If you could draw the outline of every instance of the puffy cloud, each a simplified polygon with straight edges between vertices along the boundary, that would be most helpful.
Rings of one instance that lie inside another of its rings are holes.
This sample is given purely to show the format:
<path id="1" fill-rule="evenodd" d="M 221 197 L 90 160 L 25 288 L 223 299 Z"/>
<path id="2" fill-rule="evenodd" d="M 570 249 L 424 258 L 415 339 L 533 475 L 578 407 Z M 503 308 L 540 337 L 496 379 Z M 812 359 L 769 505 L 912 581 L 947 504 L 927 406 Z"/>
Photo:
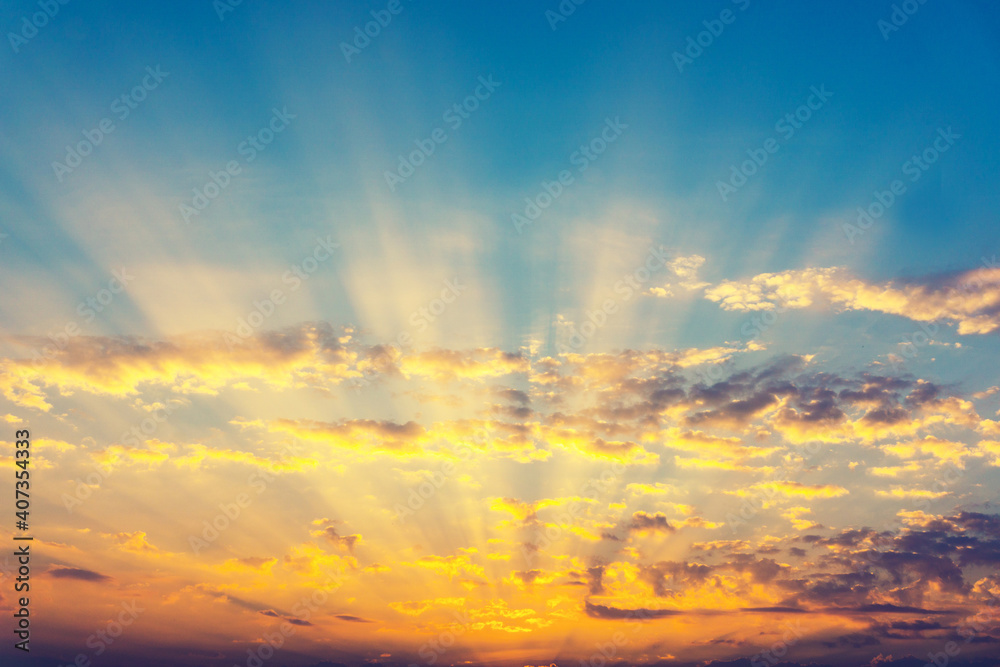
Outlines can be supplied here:
<path id="1" fill-rule="evenodd" d="M 340 535 L 335 525 L 339 522 L 324 518 L 313 521 L 311 525 L 318 526 L 318 529 L 311 532 L 311 535 L 318 537 L 323 537 L 340 549 L 353 554 L 356 545 L 362 542 L 362 538 L 360 534 L 344 535 Z"/>
<path id="2" fill-rule="evenodd" d="M 902 316 L 920 322 L 948 322 L 956 324 L 959 334 L 988 334 L 1000 328 L 1000 268 L 983 267 L 944 277 L 932 277 L 920 282 L 901 283 L 897 282 L 870 283 L 850 275 L 845 268 L 813 268 L 761 274 L 745 280 L 726 281 L 705 290 L 705 297 L 719 304 L 724 310 L 739 311 L 800 309 L 822 302 L 842 310 L 864 310 Z"/>
<path id="3" fill-rule="evenodd" d="M 932 435 L 928 435 L 923 438 L 886 446 L 884 450 L 903 459 L 921 458 L 928 456 L 939 461 L 948 461 L 961 463 L 965 457 L 980 455 L 976 448 L 963 443 L 946 440 Z"/>
<path id="4" fill-rule="evenodd" d="M 146 387 L 158 387 L 182 394 L 215 394 L 223 388 L 249 381 L 261 382 L 274 389 L 284 389 L 316 383 L 327 386 L 361 374 L 350 369 L 357 356 L 343 345 L 344 336 L 328 325 L 304 325 L 297 328 L 251 336 L 234 345 L 218 333 L 182 336 L 162 341 L 152 341 L 134 337 L 79 336 L 71 338 L 61 347 L 50 345 L 47 340 L 33 337 L 8 337 L 9 341 L 23 347 L 46 350 L 46 356 L 0 360 L 0 389 L 8 399 L 22 406 L 50 410 L 46 389 L 51 387 L 64 396 L 77 391 L 121 397 L 136 396 Z"/>
<path id="5" fill-rule="evenodd" d="M 900 515 L 896 533 L 851 525 L 841 500 L 849 492 L 872 501 L 874 511 L 943 500 L 942 489 L 931 485 L 940 462 L 962 464 L 985 490 L 992 467 L 973 470 L 970 461 L 996 461 L 995 428 L 957 388 L 890 372 L 841 374 L 804 353 L 759 361 L 750 345 L 546 356 L 478 348 L 373 358 L 373 347 L 339 339 L 331 345 L 352 362 L 328 379 L 313 363 L 327 348 L 304 342 L 302 362 L 289 367 L 295 380 L 278 378 L 251 402 L 234 404 L 233 395 L 200 394 L 180 412 L 183 430 L 126 442 L 75 438 L 70 430 L 36 442 L 60 472 L 66 489 L 93 470 L 93 462 L 116 473 L 100 483 L 79 516 L 112 514 L 123 533 L 64 532 L 58 538 L 72 547 L 45 546 L 78 568 L 111 573 L 123 587 L 137 584 L 135 572 L 158 571 L 151 589 L 179 591 L 191 580 L 211 580 L 212 586 L 185 591 L 204 607 L 232 607 L 255 622 L 288 620 L 299 589 L 338 571 L 342 603 L 309 620 L 330 634 L 395 626 L 419 634 L 447 628 L 454 610 L 466 615 L 469 632 L 536 633 L 540 642 L 577 624 L 611 621 L 648 609 L 650 617 L 806 614 L 826 636 L 836 636 L 846 616 L 889 633 L 919 632 L 918 627 L 892 626 L 894 616 L 970 606 L 973 569 L 998 562 L 996 526 L 986 514 Z M 247 474 L 289 472 L 202 557 L 175 552 L 176 525 L 122 523 L 111 508 L 125 498 L 142 502 L 151 468 L 172 488 L 187 488 L 198 507 L 177 522 L 197 532 L 219 507 L 247 490 Z M 73 409 L 95 397 L 147 417 L 168 404 L 176 384 L 142 379 L 123 395 L 76 386 L 63 402 Z M 444 480 L 406 522 L 391 510 L 423 481 Z M 740 539 L 696 541 L 701 531 L 718 530 L 746 506 L 754 509 L 734 525 Z M 336 388 L 355 371 L 378 381 L 370 394 L 354 395 Z M 276 400 L 303 387 L 324 390 L 317 402 Z M 982 500 L 971 485 L 943 490 L 966 503 Z M 212 483 L 211 498 L 197 498 L 196 470 Z M 259 381 L 232 374 L 217 390 Z M 413 387 L 430 397 L 458 399 L 429 403 L 413 401 Z M 185 418 L 192 410 L 209 415 L 205 424 Z M 823 443 L 808 459 L 800 445 Z M 487 597 L 503 590 L 507 607 Z M 52 385 L 39 384 L 43 397 L 52 399 Z"/>
<path id="6" fill-rule="evenodd" d="M 670 524 L 665 515 L 659 512 L 652 515 L 642 511 L 637 511 L 632 516 L 628 526 L 629 530 L 637 532 L 646 533 L 660 532 L 671 533 L 675 532 L 676 528 Z"/>
<path id="7" fill-rule="evenodd" d="M 667 298 L 675 295 L 673 290 L 675 286 L 688 291 L 695 290 L 708 286 L 708 283 L 700 281 L 697 276 L 700 268 L 706 261 L 704 257 L 699 255 L 678 256 L 667 262 L 667 268 L 678 281 L 675 285 L 669 282 L 661 286 L 655 286 L 648 289 L 645 293 L 656 297 Z"/>
<path id="8" fill-rule="evenodd" d="M 799 531 L 810 530 L 821 528 L 819 524 L 814 521 L 801 518 L 803 515 L 812 513 L 812 509 L 805 507 L 792 507 L 781 514 L 782 517 L 788 519 L 795 529 Z"/>

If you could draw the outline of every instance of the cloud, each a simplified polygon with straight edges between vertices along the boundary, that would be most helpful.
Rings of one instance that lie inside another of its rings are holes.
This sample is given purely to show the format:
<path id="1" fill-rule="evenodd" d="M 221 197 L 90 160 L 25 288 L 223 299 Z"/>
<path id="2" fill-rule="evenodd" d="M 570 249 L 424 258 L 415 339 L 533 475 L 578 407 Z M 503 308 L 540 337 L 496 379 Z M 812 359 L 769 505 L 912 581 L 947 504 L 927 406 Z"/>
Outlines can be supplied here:
<path id="1" fill-rule="evenodd" d="M 709 284 L 698 280 L 698 270 L 706 261 L 704 257 L 699 255 L 678 256 L 667 262 L 667 268 L 679 281 L 675 284 L 669 282 L 661 286 L 655 286 L 648 289 L 645 293 L 656 297 L 667 298 L 674 296 L 673 288 L 677 287 L 689 291 L 696 290 L 707 286 Z"/>
<path id="2" fill-rule="evenodd" d="M 587 601 L 585 604 L 585 613 L 593 618 L 620 620 L 637 620 L 663 618 L 684 614 L 679 610 L 662 609 L 649 609 L 643 608 L 627 609 L 619 608 L 596 604 Z"/>
<path id="3" fill-rule="evenodd" d="M 419 452 L 419 445 L 427 440 L 427 432 L 424 427 L 413 421 L 400 424 L 392 421 L 364 419 L 345 420 L 333 423 L 310 420 L 277 419 L 267 423 L 267 429 L 272 432 L 288 434 L 300 439 L 314 441 L 335 446 L 339 448 L 413 454 Z"/>
<path id="4" fill-rule="evenodd" d="M 809 485 L 792 481 L 775 481 L 757 483 L 745 489 L 728 492 L 741 496 L 757 496 L 764 495 L 768 496 L 779 495 L 790 498 L 794 497 L 810 499 L 819 498 L 833 498 L 849 494 L 848 490 L 838 485 L 829 484 L 817 485 Z"/>
<path id="5" fill-rule="evenodd" d="M 975 456 L 981 454 L 976 448 L 962 443 L 943 439 L 935 436 L 928 435 L 923 438 L 886 446 L 885 451 L 906 460 L 925 457 L 929 456 L 938 461 L 949 461 L 959 463 L 967 456 Z"/>
<path id="6" fill-rule="evenodd" d="M 841 311 L 859 310 L 896 315 L 920 322 L 947 322 L 956 324 L 958 333 L 964 335 L 990 333 L 1000 328 L 1000 268 L 983 267 L 947 276 L 932 276 L 918 282 L 902 283 L 898 282 L 870 283 L 850 275 L 846 269 L 834 267 L 792 270 L 776 273 L 763 273 L 746 280 L 724 281 L 705 290 L 705 297 L 729 311 L 746 311 L 801 309 L 823 302 Z"/>
<path id="7" fill-rule="evenodd" d="M 812 509 L 805 507 L 791 507 L 780 515 L 790 521 L 794 528 L 800 531 L 817 529 L 823 526 L 811 520 L 801 519 L 802 515 L 808 514 L 812 514 Z"/>
<path id="8" fill-rule="evenodd" d="M 903 606 L 885 603 L 871 604 L 861 605 L 854 607 L 829 607 L 822 610 L 826 613 L 837 614 L 906 614 L 937 615 L 954 614 L 958 612 L 951 610 L 943 610 L 929 609 L 912 606 Z"/>
<path id="9" fill-rule="evenodd" d="M 164 554 L 160 549 L 148 541 L 146 532 L 142 531 L 137 531 L 133 532 L 122 532 L 111 534 L 101 534 L 115 543 L 115 547 L 121 551 L 134 554 L 140 554 L 150 556 L 156 556 Z"/>
<path id="10" fill-rule="evenodd" d="M 887 625 L 899 610 L 971 608 L 978 569 L 1000 562 L 997 527 L 988 514 L 899 515 L 896 533 L 851 525 L 840 501 L 850 492 L 884 507 L 938 500 L 942 489 L 931 486 L 940 460 L 965 464 L 968 477 L 985 486 L 994 467 L 967 464 L 991 461 L 995 437 L 960 388 L 889 371 L 840 373 L 806 353 L 760 360 L 749 346 L 726 344 L 704 348 L 654 349 L 547 357 L 528 352 L 502 356 L 485 349 L 434 351 L 405 373 L 403 357 L 389 359 L 376 373 L 384 384 L 365 396 L 328 391 L 317 406 L 298 399 L 302 388 L 335 388 L 342 380 L 302 371 L 299 382 L 272 386 L 273 401 L 254 393 L 244 405 L 205 392 L 186 405 L 223 414 L 214 427 L 187 426 L 186 442 L 167 432 L 130 444 L 62 435 L 43 446 L 65 463 L 117 471 L 107 485 L 120 498 L 141 497 L 151 467 L 172 484 L 197 470 L 213 481 L 231 478 L 215 495 L 236 498 L 250 473 L 295 471 L 294 484 L 276 483 L 270 492 L 281 498 L 301 488 L 308 496 L 277 526 L 267 506 L 242 518 L 213 562 L 191 561 L 189 554 L 166 552 L 131 524 L 128 532 L 79 538 L 80 553 L 102 553 L 124 564 L 115 579 L 135 584 L 129 568 L 148 572 L 151 559 L 166 576 L 207 573 L 220 578 L 204 596 L 251 611 L 258 620 L 290 617 L 277 605 L 300 586 L 340 569 L 348 611 L 313 621 L 364 632 L 390 620 L 401 627 L 434 631 L 454 609 L 475 610 L 498 587 L 518 597 L 517 607 L 484 611 L 476 629 L 520 633 L 592 619 L 622 619 L 645 610 L 653 618 L 684 613 L 706 618 L 733 614 L 807 614 L 837 642 L 835 617 L 855 614 L 863 624 L 884 614 L 887 633 L 917 632 Z M 408 522 L 390 523 L 390 506 L 447 464 L 455 466 L 432 504 Z M 747 503 L 758 509 L 739 540 L 692 541 L 683 536 L 718 529 Z M 140 381 L 123 405 L 146 415 L 174 388 Z M 509 480 L 552 470 L 544 498 Z M 279 593 L 258 604 L 238 597 L 267 583 L 275 580 Z M 456 517 L 481 522 L 487 542 L 468 541 Z M 527 608 L 543 609 L 555 591 L 573 601 L 544 616 Z M 457 402 L 418 403 L 407 392 L 415 387 L 431 397 L 457 396 Z M 362 594 L 368 586 L 401 591 L 376 604 Z M 336 342 L 362 363 L 369 348 L 350 340 Z M 89 392 L 78 388 L 66 404 L 88 406 Z M 826 442 L 808 461 L 799 444 Z M 441 599 L 421 600 L 418 590 L 440 590 Z M 275 452 L 291 443 L 298 450 L 283 459 Z M 338 520 L 325 519 L 320 506 L 336 508 Z M 370 483 L 388 474 L 403 486 Z M 290 534 L 310 540 L 282 549 Z M 385 410 L 383 390 L 400 399 Z M 66 467 L 67 481 L 86 474 Z M 497 404 L 532 412 L 497 411 Z M 296 400 L 279 400 L 288 390 Z"/>
<path id="11" fill-rule="evenodd" d="M 699 412 L 688 416 L 686 420 L 688 424 L 706 426 L 720 426 L 732 428 L 741 428 L 769 410 L 778 405 L 778 397 L 773 393 L 762 389 L 751 396 L 731 401 L 716 409 Z"/>
<path id="12" fill-rule="evenodd" d="M 77 391 L 121 398 L 138 395 L 144 388 L 159 387 L 183 394 L 216 394 L 224 388 L 248 381 L 260 382 L 274 389 L 288 389 L 298 386 L 330 386 L 360 374 L 350 368 L 358 355 L 343 345 L 351 336 L 326 324 L 310 324 L 248 337 L 235 345 L 226 342 L 221 332 L 180 336 L 160 341 L 124 336 L 79 336 L 71 338 L 61 347 L 52 345 L 47 338 L 25 336 L 4 338 L 23 349 L 41 352 L 42 356 L 0 359 L 0 392 L 16 404 L 48 411 L 51 407 L 46 394 L 50 387 L 65 396 Z"/>
<path id="13" fill-rule="evenodd" d="M 338 522 L 323 518 L 312 522 L 313 525 L 320 526 L 321 528 L 311 532 L 311 535 L 318 537 L 323 537 L 340 549 L 353 554 L 356 545 L 363 542 L 360 534 L 344 535 L 340 535 L 335 525 Z"/>
<path id="14" fill-rule="evenodd" d="M 894 487 L 889 490 L 880 489 L 876 490 L 876 494 L 882 497 L 899 498 L 909 498 L 938 499 L 945 496 L 950 495 L 950 492 L 944 491 L 936 492 L 926 489 L 907 489 L 900 487 Z"/>
<path id="15" fill-rule="evenodd" d="M 267 617 L 279 618 L 292 624 L 302 626 L 312 626 L 313 624 L 309 621 L 298 618 L 298 617 L 281 614 L 272 609 L 263 609 L 256 612 Z M 252 603 L 248 603 L 244 606 L 252 607 Z"/>
<path id="16" fill-rule="evenodd" d="M 99 582 L 112 581 L 111 577 L 99 573 L 91 570 L 76 568 L 57 566 L 47 571 L 45 574 L 50 577 L 60 579 L 71 579 L 80 581 L 95 582 Z"/>
<path id="17" fill-rule="evenodd" d="M 461 351 L 440 349 L 403 355 L 398 362 L 398 368 L 405 376 L 425 376 L 441 381 L 464 379 L 480 379 L 498 377 L 527 372 L 529 368 L 528 359 L 519 354 L 505 352 L 495 348 L 484 348 L 466 351 Z"/>
<path id="18" fill-rule="evenodd" d="M 659 512 L 651 515 L 642 511 L 637 511 L 632 516 L 628 526 L 630 531 L 641 532 L 661 532 L 672 533 L 676 531 L 676 528 L 670 524 L 665 515 Z"/>
<path id="19" fill-rule="evenodd" d="M 740 458 L 754 455 L 761 452 L 747 446 L 740 437 L 722 437 L 708 434 L 702 431 L 683 430 L 676 428 L 672 428 L 663 432 L 663 445 L 668 448 L 691 453 L 704 454 L 727 458 Z"/>
<path id="20" fill-rule="evenodd" d="M 569 497 L 541 499 L 531 502 L 527 502 L 508 497 L 497 497 L 490 499 L 490 510 L 509 513 L 515 520 L 524 524 L 539 524 L 539 519 L 537 513 L 545 508 L 573 504 L 577 506 L 581 503 L 591 503 L 592 499 L 577 496 Z"/>

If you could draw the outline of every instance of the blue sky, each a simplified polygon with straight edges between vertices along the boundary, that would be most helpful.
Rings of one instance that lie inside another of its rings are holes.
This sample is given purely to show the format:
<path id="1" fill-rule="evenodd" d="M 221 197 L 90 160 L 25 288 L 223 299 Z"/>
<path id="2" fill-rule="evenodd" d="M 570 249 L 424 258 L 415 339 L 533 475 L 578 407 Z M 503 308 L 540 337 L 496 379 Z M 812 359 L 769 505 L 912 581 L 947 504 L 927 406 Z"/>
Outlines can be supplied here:
<path id="1" fill-rule="evenodd" d="M 247 1 L 219 20 L 210 4 L 67 6 L 16 54 L 8 51 L 4 85 L 19 102 L 4 108 L 5 215 L 15 243 L 64 290 L 101 283 L 109 265 L 136 255 L 197 257 L 239 270 L 251 261 L 277 265 L 296 259 L 313 230 L 359 234 L 367 244 L 380 224 L 416 244 L 456 214 L 476 217 L 484 243 L 475 264 L 485 281 L 506 285 L 494 306 L 515 329 L 530 329 L 525 312 L 566 307 L 554 292 L 561 264 L 587 273 L 587 258 L 560 254 L 581 210 L 616 218 L 615 226 L 686 251 L 710 254 L 705 272 L 724 279 L 818 263 L 848 266 L 872 280 L 970 269 L 997 244 L 990 212 L 995 209 L 995 122 L 995 14 L 985 4 L 926 5 L 886 41 L 876 26 L 892 9 L 861 2 L 821 8 L 728 3 L 706 6 L 584 3 L 553 31 L 541 5 L 516 3 L 499 7 L 402 3 L 403 11 L 349 64 L 339 48 L 380 4 L 331 7 L 307 2 L 281 8 Z M 557 203 L 524 239 L 511 234 L 510 215 L 566 166 L 571 153 L 600 129 L 606 117 L 620 117 L 629 130 L 595 165 L 586 182 Z M 293 125 L 190 229 L 178 223 L 170 211 L 231 158 L 241 140 L 264 125 L 275 106 L 298 115 Z M 953 127 L 964 139 L 911 189 L 877 228 L 851 247 L 838 226 L 892 180 L 907 157 L 929 145 L 939 127 Z M 73 241 L 74 231 L 104 225 L 112 238 L 135 233 L 89 219 L 88 205 L 110 180 L 129 193 L 171 240 L 115 252 L 111 239 Z M 65 155 L 64 146 L 110 113 L 110 101 L 139 82 L 148 65 L 159 65 L 170 75 L 64 183 L 55 182 L 51 162 Z M 442 112 L 472 92 L 480 75 L 491 75 L 503 84 L 395 194 L 385 191 L 383 172 L 442 122 Z M 738 193 L 721 202 L 715 184 L 774 132 L 774 122 L 806 101 L 810 86 L 825 85 L 834 95 Z M 671 56 L 728 7 L 736 19 L 681 73 Z M 645 226 L 611 211 L 618 203 L 656 219 Z M 326 299 L 316 315 L 352 313 L 343 299 Z M 123 307 L 113 314 L 142 327 L 142 314 Z M 3 19 L 16 27 L 26 9 L 12 5 Z M 378 206 L 394 210 L 395 222 L 379 222 Z"/>

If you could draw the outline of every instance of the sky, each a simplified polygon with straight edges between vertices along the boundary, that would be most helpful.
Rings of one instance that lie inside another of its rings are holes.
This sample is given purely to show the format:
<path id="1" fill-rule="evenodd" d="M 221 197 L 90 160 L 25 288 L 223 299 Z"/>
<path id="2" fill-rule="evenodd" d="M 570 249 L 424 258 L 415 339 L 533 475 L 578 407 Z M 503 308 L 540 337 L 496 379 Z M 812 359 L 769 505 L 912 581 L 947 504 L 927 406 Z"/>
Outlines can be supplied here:
<path id="1" fill-rule="evenodd" d="M 275 3 L 247 0 L 148 3 L 15 0 L 0 8 L 0 281 L 0 469 L 4 659 L 20 665 L 375 666 L 842 666 L 999 665 L 1000 636 L 1000 395 L 996 371 L 1000 326 L 1000 160 L 1000 12 L 992 2 L 926 0 L 808 3 L 717 0 L 696 3 L 589 0 L 475 3 L 398 0 Z M 30 544 L 29 587 L 16 589 L 23 545 Z M 27 527 L 17 527 L 19 489 L 30 493 Z M 29 645 L 16 632 L 20 609 L 30 610 Z"/>

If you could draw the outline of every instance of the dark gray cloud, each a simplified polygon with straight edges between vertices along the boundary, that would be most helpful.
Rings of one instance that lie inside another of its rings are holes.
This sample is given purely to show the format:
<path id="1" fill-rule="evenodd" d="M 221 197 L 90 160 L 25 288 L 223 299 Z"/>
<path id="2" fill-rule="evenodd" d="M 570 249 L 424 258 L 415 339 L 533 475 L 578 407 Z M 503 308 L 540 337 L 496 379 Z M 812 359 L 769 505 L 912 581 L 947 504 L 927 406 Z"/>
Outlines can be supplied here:
<path id="1" fill-rule="evenodd" d="M 45 573 L 50 577 L 62 579 L 72 579 L 80 581 L 95 582 L 100 582 L 111 581 L 112 578 L 94 571 L 85 569 L 66 567 L 56 567 Z"/>

